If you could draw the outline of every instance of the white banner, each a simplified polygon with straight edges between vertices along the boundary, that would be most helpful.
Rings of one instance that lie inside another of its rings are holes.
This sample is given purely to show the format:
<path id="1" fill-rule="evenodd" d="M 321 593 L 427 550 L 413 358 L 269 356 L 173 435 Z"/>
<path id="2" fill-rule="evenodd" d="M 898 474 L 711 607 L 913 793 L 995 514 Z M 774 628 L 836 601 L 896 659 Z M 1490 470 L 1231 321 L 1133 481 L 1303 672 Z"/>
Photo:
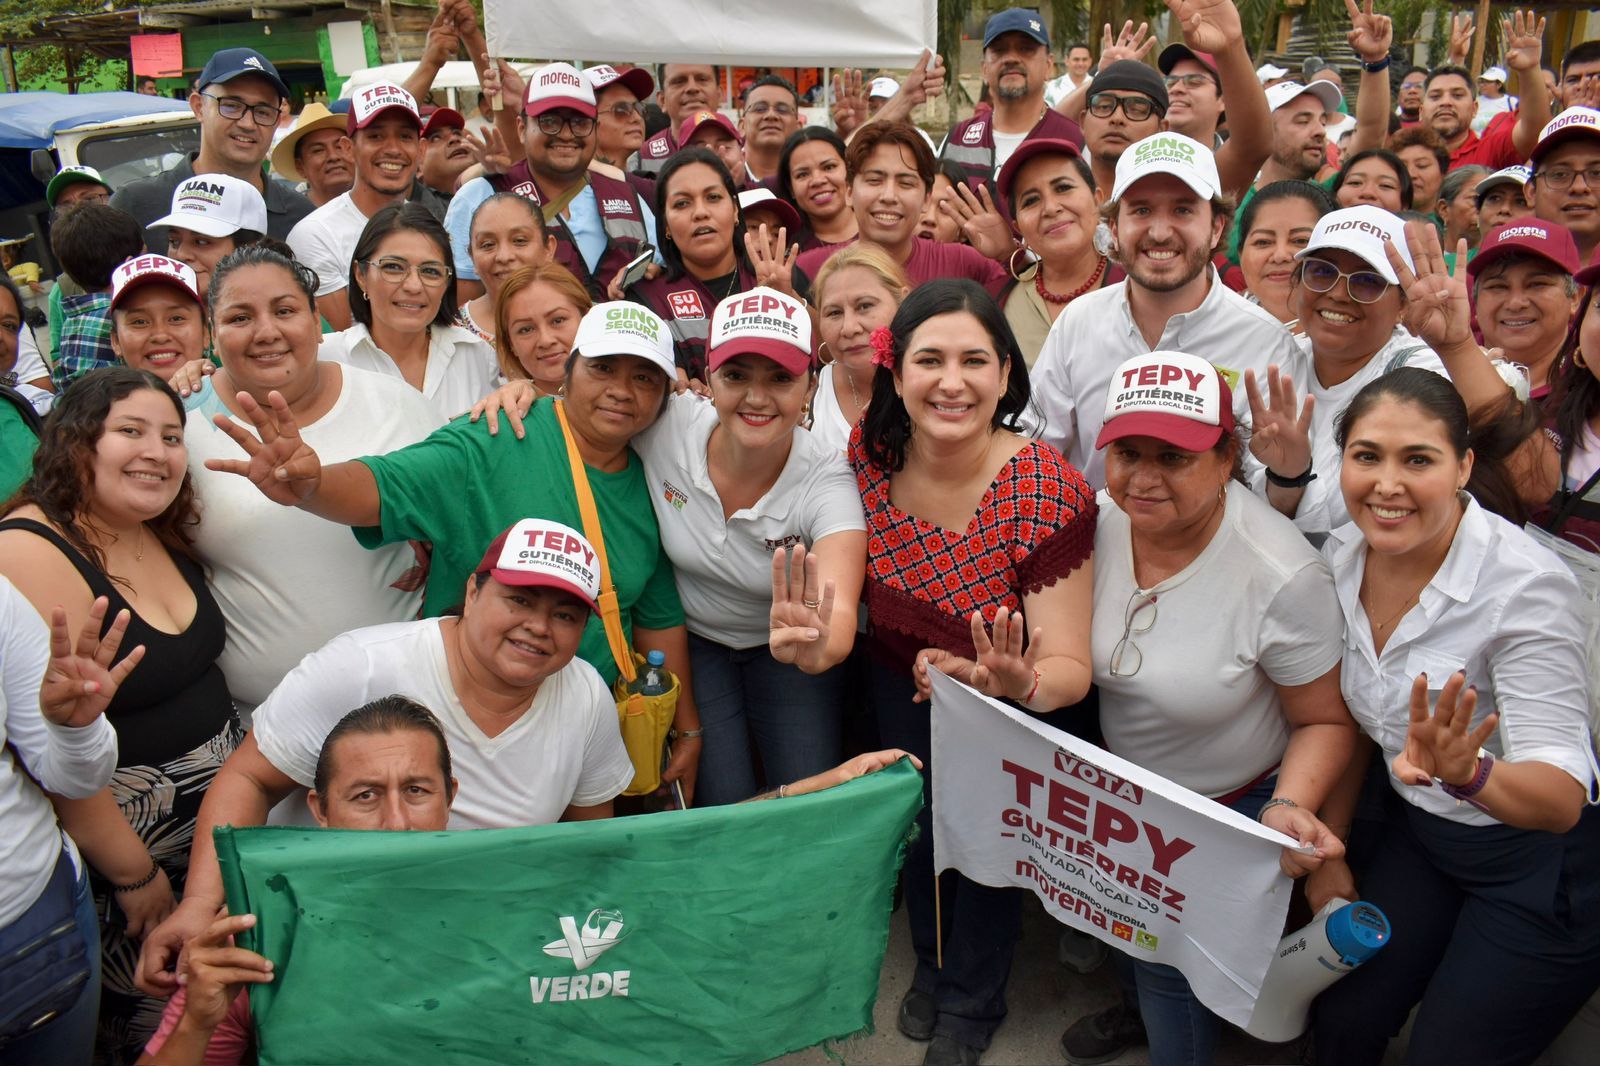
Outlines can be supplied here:
<path id="1" fill-rule="evenodd" d="M 647 63 L 683 62 L 777 66 L 846 66 L 908 68 L 936 41 L 935 0 L 876 0 L 868 5 L 857 0 L 750 0 L 737 4 L 681 0 L 641 3 L 637 0 L 588 0 L 579 7 L 547 0 L 484 0 L 484 25 L 492 53 L 504 57 Z"/>
<path id="2" fill-rule="evenodd" d="M 934 859 L 937 872 L 954 867 L 971 879 L 991 886 L 1031 888 L 1055 918 L 1143 961 L 1172 965 L 1184 973 L 1201 1002 L 1229 1023 L 1247 1023 L 1283 929 L 1291 882 L 1278 868 L 1280 850 L 1297 842 L 1096 746 L 1038 722 L 931 669 L 933 680 L 932 725 Z"/>

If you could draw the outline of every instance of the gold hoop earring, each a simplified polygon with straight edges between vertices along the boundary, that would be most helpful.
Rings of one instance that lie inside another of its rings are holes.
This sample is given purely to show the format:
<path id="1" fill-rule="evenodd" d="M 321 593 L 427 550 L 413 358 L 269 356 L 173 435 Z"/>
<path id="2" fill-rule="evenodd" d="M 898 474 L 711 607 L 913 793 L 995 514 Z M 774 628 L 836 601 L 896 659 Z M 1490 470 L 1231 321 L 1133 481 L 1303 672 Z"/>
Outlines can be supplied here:
<path id="1" fill-rule="evenodd" d="M 1021 273 L 1015 266 L 1017 254 L 1030 252 L 1025 242 L 1015 247 L 1008 260 L 1008 271 L 1015 281 L 1020 282 L 1024 280 L 1023 274 L 1031 267 L 1036 272 L 1038 267 L 1038 261 L 1034 260 L 1026 265 Z"/>
<path id="2" fill-rule="evenodd" d="M 819 365 L 826 365 L 832 362 L 833 358 L 827 349 L 827 342 L 823 341 L 819 343 L 818 354 Z"/>

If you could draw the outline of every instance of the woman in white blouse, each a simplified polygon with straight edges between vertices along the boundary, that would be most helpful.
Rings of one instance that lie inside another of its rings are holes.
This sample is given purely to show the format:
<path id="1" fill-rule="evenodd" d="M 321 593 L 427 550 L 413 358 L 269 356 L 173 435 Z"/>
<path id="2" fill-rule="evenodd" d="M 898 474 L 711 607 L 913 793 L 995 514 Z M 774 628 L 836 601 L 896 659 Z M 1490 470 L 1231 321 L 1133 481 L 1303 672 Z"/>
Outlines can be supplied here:
<path id="1" fill-rule="evenodd" d="M 356 246 L 349 276 L 349 301 L 353 326 L 324 338 L 318 358 L 400 378 L 425 396 L 444 420 L 463 413 L 497 385 L 498 367 L 493 347 L 455 323 L 457 311 L 448 234 L 426 208 L 410 203 L 383 208 L 370 219 Z"/>
<path id="2" fill-rule="evenodd" d="M 1342 495 L 1355 524 L 1336 530 L 1325 546 L 1347 625 L 1342 685 L 1349 709 L 1389 766 L 1383 820 L 1358 823 L 1360 870 L 1330 858 L 1307 882 L 1311 904 L 1359 895 L 1385 911 L 1396 933 L 1384 952 L 1322 994 L 1316 1014 L 1317 1060 L 1352 1065 L 1381 1062 L 1388 1041 L 1417 1006 L 1406 1063 L 1527 1063 L 1536 1057 L 1600 983 L 1600 821 L 1584 804 L 1595 777 L 1587 716 L 1584 624 L 1573 608 L 1580 590 L 1561 561 L 1467 493 L 1509 492 L 1505 481 L 1492 479 L 1505 447 L 1473 450 L 1477 441 L 1494 441 L 1495 426 L 1469 427 L 1467 406 L 1447 381 L 1427 371 L 1401 367 L 1360 390 L 1339 421 Z M 1323 820 L 1340 832 L 1350 826 L 1366 760 L 1358 760 L 1322 809 Z"/>

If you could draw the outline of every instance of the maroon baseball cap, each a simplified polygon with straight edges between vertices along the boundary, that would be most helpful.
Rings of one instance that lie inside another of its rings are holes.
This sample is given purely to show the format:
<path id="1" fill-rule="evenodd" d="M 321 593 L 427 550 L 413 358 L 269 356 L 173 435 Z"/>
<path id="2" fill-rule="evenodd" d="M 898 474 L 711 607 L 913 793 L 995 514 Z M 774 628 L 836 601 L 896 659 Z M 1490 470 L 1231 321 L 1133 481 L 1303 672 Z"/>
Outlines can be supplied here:
<path id="1" fill-rule="evenodd" d="M 714 110 L 697 110 L 684 120 L 679 129 L 678 138 L 678 145 L 686 145 L 692 136 L 705 126 L 713 124 L 720 127 L 742 145 L 743 138 L 738 129 L 727 117 Z"/>
<path id="2" fill-rule="evenodd" d="M 1207 69 L 1220 88 L 1220 78 L 1213 55 L 1209 53 L 1195 51 L 1180 41 L 1167 46 L 1159 55 L 1157 66 L 1163 75 L 1170 75 L 1177 63 L 1185 59 L 1192 59 Z"/>
<path id="3" fill-rule="evenodd" d="M 425 105 L 423 109 L 423 119 L 422 134 L 424 138 L 441 129 L 447 128 L 464 129 L 467 121 L 460 112 L 450 108 L 431 105 Z"/>
<path id="4" fill-rule="evenodd" d="M 1467 273 L 1474 277 L 1497 261 L 1513 254 L 1523 254 L 1537 256 L 1560 268 L 1562 272 L 1577 275 L 1581 264 L 1576 244 L 1570 231 L 1564 226 L 1532 217 L 1525 217 L 1506 222 L 1483 237 L 1476 255 L 1467 266 Z"/>
<path id="5" fill-rule="evenodd" d="M 351 106 L 347 120 L 347 132 L 352 135 L 358 130 L 366 129 L 381 116 L 392 111 L 407 115 L 420 131 L 423 124 L 418 106 L 412 94 L 402 87 L 389 82 L 383 82 L 356 91 L 351 97 Z"/>
<path id="6" fill-rule="evenodd" d="M 597 611 L 602 582 L 598 553 L 579 531 L 560 523 L 542 519 L 523 519 L 501 533 L 488 547 L 475 573 L 487 573 L 502 584 L 510 586 L 554 588 L 569 593 Z"/>
<path id="7" fill-rule="evenodd" d="M 1001 199 L 999 205 L 1011 218 L 1015 219 L 1015 210 L 1011 207 L 1012 189 L 1020 169 L 1030 160 L 1041 155 L 1064 155 L 1081 159 L 1080 147 L 1069 141 L 1055 138 L 1026 139 L 1015 150 L 1000 170 L 996 179 L 996 188 Z"/>
<path id="8" fill-rule="evenodd" d="M 1591 285 L 1600 280 L 1600 249 L 1597 249 L 1589 265 L 1582 268 L 1574 274 L 1575 280 L 1581 285 Z"/>

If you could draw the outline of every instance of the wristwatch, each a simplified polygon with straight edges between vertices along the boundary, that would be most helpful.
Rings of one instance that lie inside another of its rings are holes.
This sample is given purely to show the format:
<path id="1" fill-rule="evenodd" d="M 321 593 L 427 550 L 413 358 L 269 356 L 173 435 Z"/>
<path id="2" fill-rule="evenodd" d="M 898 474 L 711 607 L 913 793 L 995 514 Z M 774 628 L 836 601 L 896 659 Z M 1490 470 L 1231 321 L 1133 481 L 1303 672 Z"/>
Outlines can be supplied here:
<path id="1" fill-rule="evenodd" d="M 1476 807 L 1483 809 L 1482 805 L 1473 801 L 1472 797 L 1476 795 L 1485 787 L 1495 761 L 1493 755 L 1487 750 L 1480 748 L 1478 754 L 1478 763 L 1476 773 L 1465 785 L 1457 786 L 1439 779 L 1439 788 L 1446 794 L 1460 801 L 1470 802 Z"/>

